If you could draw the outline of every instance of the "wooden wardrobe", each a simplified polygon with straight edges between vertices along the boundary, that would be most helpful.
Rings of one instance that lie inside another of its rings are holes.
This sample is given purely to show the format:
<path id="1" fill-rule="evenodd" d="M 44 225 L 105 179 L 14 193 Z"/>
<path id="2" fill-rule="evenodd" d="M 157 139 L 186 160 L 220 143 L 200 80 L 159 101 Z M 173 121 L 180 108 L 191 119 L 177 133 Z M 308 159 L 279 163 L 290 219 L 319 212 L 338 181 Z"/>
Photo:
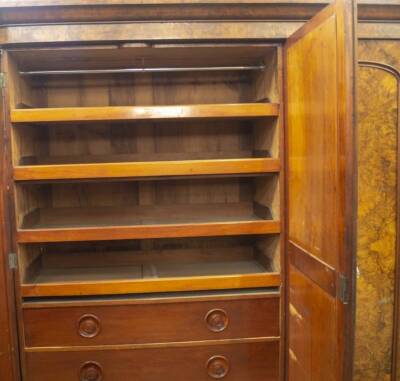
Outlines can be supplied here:
<path id="1" fill-rule="evenodd" d="M 169 381 L 204 381 L 216 379 L 231 381 L 337 381 L 353 379 L 353 363 L 358 200 L 357 191 L 359 145 L 356 127 L 356 5 L 352 0 L 266 1 L 27 1 L 0 2 L 1 85 L 2 99 L 0 237 L 4 261 L 0 265 L 1 299 L 5 307 L 0 313 L 1 338 L 0 381 Z M 380 8 L 374 1 L 366 0 L 359 13 L 366 20 L 393 15 L 396 5 Z M 362 33 L 372 36 L 378 24 L 371 22 L 362 26 Z"/>

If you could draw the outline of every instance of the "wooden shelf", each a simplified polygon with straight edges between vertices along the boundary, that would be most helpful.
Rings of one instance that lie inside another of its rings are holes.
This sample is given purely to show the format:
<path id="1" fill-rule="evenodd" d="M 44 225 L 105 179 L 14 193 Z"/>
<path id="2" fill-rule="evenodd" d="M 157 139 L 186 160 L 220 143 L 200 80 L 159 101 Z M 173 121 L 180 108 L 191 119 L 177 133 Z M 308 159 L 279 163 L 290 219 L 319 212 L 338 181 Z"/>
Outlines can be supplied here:
<path id="1" fill-rule="evenodd" d="M 206 118 L 257 118 L 269 116 L 278 116 L 279 112 L 279 104 L 271 103 L 245 103 L 241 104 L 207 104 L 191 105 L 169 106 L 119 106 L 97 107 L 78 107 L 15 109 L 11 111 L 11 123 L 67 122 L 115 121 L 128 120 L 176 120 Z"/>
<path id="2" fill-rule="evenodd" d="M 278 287 L 280 283 L 280 275 L 276 272 L 268 272 L 257 260 L 246 260 L 248 261 L 228 262 L 196 263 L 177 265 L 160 264 L 137 266 L 74 268 L 42 269 L 30 278 L 28 283 L 22 284 L 22 296 L 27 297 L 94 295 L 161 292 L 186 291 L 267 287 Z"/>
<path id="3" fill-rule="evenodd" d="M 129 153 L 107 154 L 64 155 L 42 156 L 22 156 L 19 161 L 18 166 L 54 165 L 77 164 L 94 164 L 144 162 L 188 161 L 193 160 L 216 160 L 239 159 L 264 158 L 271 158 L 271 153 L 267 150 L 260 151 L 242 150 L 233 150 L 231 151 L 217 151 L 185 152 L 141 152 Z"/>
<path id="4" fill-rule="evenodd" d="M 254 212 L 252 202 L 235 203 L 178 205 L 154 205 L 123 208 L 119 207 L 65 208 L 49 208 L 37 209 L 25 216 L 21 227 L 17 233 L 18 243 L 77 241 L 129 239 L 180 237 L 217 236 L 280 233 L 280 222 L 272 219 L 268 210 L 263 212 L 266 219 L 259 218 Z"/>
<path id="5" fill-rule="evenodd" d="M 149 177 L 172 176 L 215 175 L 229 175 L 254 174 L 278 172 L 280 168 L 280 163 L 278 159 L 264 158 L 250 158 L 246 159 L 234 159 L 200 160 L 166 161 L 135 162 L 76 164 L 48 165 L 41 165 L 19 166 L 14 167 L 14 179 L 18 181 L 39 180 L 91 179 L 100 178 L 121 178 L 134 177 L 138 178 Z"/>

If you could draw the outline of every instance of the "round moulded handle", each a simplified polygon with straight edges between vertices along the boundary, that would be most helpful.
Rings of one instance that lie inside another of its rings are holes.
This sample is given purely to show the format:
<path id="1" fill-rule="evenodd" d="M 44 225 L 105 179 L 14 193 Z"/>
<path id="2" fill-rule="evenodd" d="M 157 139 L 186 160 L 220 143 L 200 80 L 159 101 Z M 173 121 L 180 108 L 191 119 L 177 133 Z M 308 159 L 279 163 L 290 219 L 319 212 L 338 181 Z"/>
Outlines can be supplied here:
<path id="1" fill-rule="evenodd" d="M 208 329 L 213 332 L 221 332 L 225 330 L 228 326 L 229 322 L 229 319 L 227 313 L 222 309 L 212 309 L 206 314 L 205 319 L 206 324 Z"/>
<path id="2" fill-rule="evenodd" d="M 208 374 L 211 378 L 216 379 L 222 379 L 228 374 L 230 367 L 228 359 L 224 356 L 218 355 L 211 357 L 207 362 L 206 366 Z"/>
<path id="3" fill-rule="evenodd" d="M 97 362 L 93 361 L 89 361 L 82 364 L 82 365 L 80 369 L 79 376 L 80 376 L 79 380 L 82 381 L 102 381 L 103 379 L 103 371 L 101 365 Z"/>
<path id="4" fill-rule="evenodd" d="M 94 338 L 100 333 L 101 329 L 100 319 L 96 316 L 92 314 L 86 314 L 82 316 L 81 316 L 78 321 L 78 332 L 81 337 L 88 338 Z"/>

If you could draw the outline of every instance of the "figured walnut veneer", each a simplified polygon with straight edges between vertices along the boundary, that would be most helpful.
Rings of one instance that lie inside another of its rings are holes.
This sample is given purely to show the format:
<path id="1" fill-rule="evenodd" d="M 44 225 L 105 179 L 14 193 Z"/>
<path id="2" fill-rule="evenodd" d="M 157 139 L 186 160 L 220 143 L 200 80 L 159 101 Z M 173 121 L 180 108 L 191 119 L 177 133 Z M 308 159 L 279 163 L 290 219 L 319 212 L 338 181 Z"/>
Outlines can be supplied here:
<path id="1" fill-rule="evenodd" d="M 397 255 L 396 248 L 397 213 L 398 207 L 397 199 L 398 167 L 399 79 L 396 69 L 385 65 L 400 66 L 400 43 L 396 41 L 361 41 L 359 51 L 361 62 L 358 74 L 358 163 L 358 206 L 357 294 L 355 364 L 354 381 L 395 380 L 395 363 L 392 359 L 396 351 L 393 338 L 398 305 L 395 294 L 396 288 L 395 280 Z"/>

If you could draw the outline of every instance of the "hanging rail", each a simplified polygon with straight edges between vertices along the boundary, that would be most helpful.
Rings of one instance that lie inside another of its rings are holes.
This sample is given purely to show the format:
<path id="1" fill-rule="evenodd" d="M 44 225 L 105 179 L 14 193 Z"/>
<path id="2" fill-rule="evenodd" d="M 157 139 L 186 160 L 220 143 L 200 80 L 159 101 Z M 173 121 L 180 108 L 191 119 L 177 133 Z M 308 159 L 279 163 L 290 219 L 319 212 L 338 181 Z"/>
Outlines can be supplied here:
<path id="1" fill-rule="evenodd" d="M 222 66 L 200 67 L 165 67 L 143 68 L 134 68 L 112 69 L 99 69 L 77 70 L 57 70 L 35 71 L 20 71 L 20 75 L 25 76 L 36 76 L 59 75 L 70 75 L 93 74 L 114 74 L 135 73 L 139 73 L 156 72 L 154 73 L 163 72 L 184 72 L 207 71 L 247 71 L 262 70 L 266 67 L 262 65 L 258 65 L 256 66 Z"/>

